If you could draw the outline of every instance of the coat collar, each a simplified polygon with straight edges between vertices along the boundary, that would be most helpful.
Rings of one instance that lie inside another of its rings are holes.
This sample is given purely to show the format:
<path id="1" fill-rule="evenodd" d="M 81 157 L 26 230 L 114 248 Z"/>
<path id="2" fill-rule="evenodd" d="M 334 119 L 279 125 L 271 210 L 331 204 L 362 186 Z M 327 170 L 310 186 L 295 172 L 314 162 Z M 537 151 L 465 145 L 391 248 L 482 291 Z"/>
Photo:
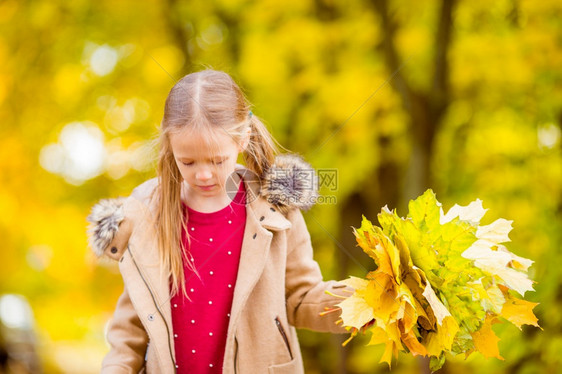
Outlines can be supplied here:
<path id="1" fill-rule="evenodd" d="M 273 231 L 278 231 L 290 228 L 292 224 L 287 220 L 279 207 L 272 203 L 268 202 L 267 196 L 262 196 L 262 190 L 260 182 L 251 171 L 239 164 L 236 164 L 235 174 L 242 179 L 245 185 L 246 194 L 247 214 L 251 214 L 256 220 L 256 223 L 265 229 Z"/>
<path id="2" fill-rule="evenodd" d="M 256 218 L 259 225 L 264 229 L 275 231 L 288 229 L 291 225 L 285 216 L 290 209 L 296 208 L 307 210 L 312 206 L 318 194 L 318 179 L 312 167 L 298 156 L 293 154 L 277 156 L 272 166 L 260 177 L 242 165 L 236 164 L 234 176 L 244 180 L 247 193 L 248 212 Z M 103 200 L 94 206 L 88 218 L 90 225 L 88 230 L 90 247 L 98 257 L 103 255 L 118 260 L 123 253 L 133 229 L 131 223 L 136 217 L 127 215 L 127 201 L 134 200 L 147 206 L 153 213 L 155 200 L 153 193 L 159 184 L 157 178 L 153 178 L 137 187 L 129 199 L 120 198 Z"/>

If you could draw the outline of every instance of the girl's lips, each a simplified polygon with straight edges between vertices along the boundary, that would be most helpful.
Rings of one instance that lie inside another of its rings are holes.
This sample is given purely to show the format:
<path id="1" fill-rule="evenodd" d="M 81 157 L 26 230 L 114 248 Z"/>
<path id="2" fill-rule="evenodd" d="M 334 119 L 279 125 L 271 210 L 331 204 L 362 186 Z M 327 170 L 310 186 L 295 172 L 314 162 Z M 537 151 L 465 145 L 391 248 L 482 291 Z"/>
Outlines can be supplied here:
<path id="1" fill-rule="evenodd" d="M 204 190 L 208 190 L 212 189 L 215 185 L 213 184 L 214 185 L 204 186 L 197 186 L 200 188 Z"/>

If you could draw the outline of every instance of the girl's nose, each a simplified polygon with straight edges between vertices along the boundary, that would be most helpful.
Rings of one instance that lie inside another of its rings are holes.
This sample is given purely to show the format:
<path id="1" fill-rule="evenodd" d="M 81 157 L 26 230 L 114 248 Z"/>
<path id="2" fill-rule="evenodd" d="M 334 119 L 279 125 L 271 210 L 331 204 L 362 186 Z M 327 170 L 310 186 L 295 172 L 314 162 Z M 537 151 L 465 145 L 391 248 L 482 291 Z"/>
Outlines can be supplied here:
<path id="1" fill-rule="evenodd" d="M 201 180 L 207 180 L 211 178 L 212 178 L 212 173 L 210 169 L 206 167 L 202 167 L 204 168 L 200 168 L 196 173 L 196 179 Z"/>

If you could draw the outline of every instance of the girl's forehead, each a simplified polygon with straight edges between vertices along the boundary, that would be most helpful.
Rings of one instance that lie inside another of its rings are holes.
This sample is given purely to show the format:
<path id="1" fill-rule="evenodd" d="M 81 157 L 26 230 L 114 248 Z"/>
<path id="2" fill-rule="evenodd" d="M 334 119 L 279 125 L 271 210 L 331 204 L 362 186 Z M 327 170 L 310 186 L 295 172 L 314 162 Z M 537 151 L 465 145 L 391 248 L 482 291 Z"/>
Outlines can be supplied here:
<path id="1" fill-rule="evenodd" d="M 237 145 L 232 136 L 222 129 L 211 129 L 203 132 L 197 131 L 183 130 L 170 134 L 170 141 L 175 157 L 196 158 L 211 158 L 229 155 L 233 152 L 237 152 Z"/>

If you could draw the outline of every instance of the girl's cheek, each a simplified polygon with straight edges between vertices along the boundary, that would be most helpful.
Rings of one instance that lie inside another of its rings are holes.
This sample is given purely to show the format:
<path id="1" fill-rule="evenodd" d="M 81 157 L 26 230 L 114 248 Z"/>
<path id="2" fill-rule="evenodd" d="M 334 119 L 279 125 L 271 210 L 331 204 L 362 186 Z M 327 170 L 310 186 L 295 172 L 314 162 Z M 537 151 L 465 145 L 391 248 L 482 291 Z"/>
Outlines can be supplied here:
<path id="1" fill-rule="evenodd" d="M 229 166 L 226 162 L 222 164 L 217 168 L 218 173 L 221 175 L 228 175 L 229 173 L 229 171 L 230 167 Z"/>

